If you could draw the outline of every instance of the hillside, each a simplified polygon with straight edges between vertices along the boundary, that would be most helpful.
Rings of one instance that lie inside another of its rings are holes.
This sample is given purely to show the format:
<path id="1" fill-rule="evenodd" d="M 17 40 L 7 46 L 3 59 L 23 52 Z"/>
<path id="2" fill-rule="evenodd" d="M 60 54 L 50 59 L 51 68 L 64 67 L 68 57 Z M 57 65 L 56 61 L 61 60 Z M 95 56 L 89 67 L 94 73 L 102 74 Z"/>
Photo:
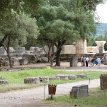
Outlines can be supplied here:
<path id="1" fill-rule="evenodd" d="M 100 24 L 96 24 L 96 35 L 105 35 L 106 32 L 107 34 L 107 23 L 98 23 Z"/>

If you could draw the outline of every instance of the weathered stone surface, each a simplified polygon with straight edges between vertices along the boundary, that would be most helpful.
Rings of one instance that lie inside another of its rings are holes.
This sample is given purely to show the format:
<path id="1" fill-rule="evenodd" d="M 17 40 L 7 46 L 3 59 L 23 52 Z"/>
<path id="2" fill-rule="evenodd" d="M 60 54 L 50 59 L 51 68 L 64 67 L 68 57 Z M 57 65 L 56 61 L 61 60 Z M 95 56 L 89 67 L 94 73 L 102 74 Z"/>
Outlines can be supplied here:
<path id="1" fill-rule="evenodd" d="M 38 77 L 27 77 L 29 78 L 25 78 L 24 81 L 25 84 L 36 84 L 40 82 Z"/>
<path id="2" fill-rule="evenodd" d="M 100 79 L 100 84 L 101 90 L 103 90 L 107 89 L 107 74 L 101 74 Z"/>
<path id="3" fill-rule="evenodd" d="M 47 63 L 48 62 L 48 58 L 46 57 L 41 57 L 41 62 L 43 63 Z"/>
<path id="4" fill-rule="evenodd" d="M 49 80 L 49 78 L 47 77 L 39 77 L 39 81 L 42 83 L 47 83 Z"/>
<path id="5" fill-rule="evenodd" d="M 55 75 L 57 76 L 55 77 L 60 78 L 60 80 L 68 80 L 68 75 L 64 74 L 66 75 L 62 74 Z"/>
<path id="6" fill-rule="evenodd" d="M 25 53 L 25 47 L 19 47 L 15 50 L 17 51 L 15 52 L 20 54 L 21 53 Z"/>
<path id="7" fill-rule="evenodd" d="M 51 77 L 50 76 L 49 81 L 60 80 L 60 78 L 56 77 Z"/>
<path id="8" fill-rule="evenodd" d="M 87 75 L 85 74 L 77 74 L 77 76 L 76 74 L 77 78 L 87 78 Z"/>
<path id="9" fill-rule="evenodd" d="M 68 75 L 68 79 L 70 80 L 74 80 L 78 77 L 75 75 Z"/>
<path id="10" fill-rule="evenodd" d="M 103 61 L 104 64 L 107 65 L 107 52 L 104 56 Z"/>
<path id="11" fill-rule="evenodd" d="M 19 60 L 18 58 L 13 57 L 11 58 L 12 64 L 13 65 L 15 66 L 20 65 Z"/>
<path id="12" fill-rule="evenodd" d="M 3 66 L 8 66 L 9 64 L 6 58 L 0 58 L 0 67 Z"/>
<path id="13" fill-rule="evenodd" d="M 70 93 L 70 96 L 76 98 L 84 97 L 88 96 L 88 85 L 80 85 L 72 87 L 72 89 Z"/>
<path id="14" fill-rule="evenodd" d="M 5 50 L 3 47 L 0 47 L 0 55 L 7 55 L 6 51 Z"/>
<path id="15" fill-rule="evenodd" d="M 3 79 L 0 79 L 0 85 L 4 85 L 8 84 L 8 81 Z"/>

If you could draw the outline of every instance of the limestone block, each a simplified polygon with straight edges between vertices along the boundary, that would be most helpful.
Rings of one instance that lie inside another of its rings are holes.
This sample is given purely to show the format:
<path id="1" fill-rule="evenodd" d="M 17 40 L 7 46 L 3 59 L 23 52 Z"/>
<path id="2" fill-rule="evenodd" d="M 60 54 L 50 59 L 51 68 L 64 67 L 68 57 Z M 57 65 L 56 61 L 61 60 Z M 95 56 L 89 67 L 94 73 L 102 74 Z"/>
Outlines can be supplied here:
<path id="1" fill-rule="evenodd" d="M 49 81 L 60 80 L 60 78 L 56 77 L 51 77 L 50 76 Z"/>
<path id="2" fill-rule="evenodd" d="M 68 78 L 70 80 L 74 80 L 78 77 L 75 75 L 69 75 Z"/>
<path id="3" fill-rule="evenodd" d="M 87 78 L 87 75 L 85 74 L 77 74 L 77 76 L 76 74 L 77 78 Z"/>
<path id="4" fill-rule="evenodd" d="M 27 77 L 29 78 L 25 78 L 24 81 L 25 84 L 35 84 L 39 83 L 39 78 L 37 77 Z"/>
<path id="5" fill-rule="evenodd" d="M 101 74 L 100 79 L 100 84 L 101 90 L 103 90 L 107 89 L 107 74 Z"/>
<path id="6" fill-rule="evenodd" d="M 70 96 L 76 98 L 84 97 L 88 96 L 88 85 L 80 85 L 72 87 L 72 89 L 70 93 Z"/>
<path id="7" fill-rule="evenodd" d="M 47 83 L 49 80 L 49 78 L 47 77 L 39 77 L 39 81 L 42 83 Z"/>
<path id="8" fill-rule="evenodd" d="M 3 79 L 0 79 L 0 85 L 4 85 L 8 84 L 8 81 Z"/>
<path id="9" fill-rule="evenodd" d="M 58 74 L 56 77 L 61 79 L 59 80 L 68 80 L 68 75 L 64 74 L 66 75 L 62 74 Z"/>

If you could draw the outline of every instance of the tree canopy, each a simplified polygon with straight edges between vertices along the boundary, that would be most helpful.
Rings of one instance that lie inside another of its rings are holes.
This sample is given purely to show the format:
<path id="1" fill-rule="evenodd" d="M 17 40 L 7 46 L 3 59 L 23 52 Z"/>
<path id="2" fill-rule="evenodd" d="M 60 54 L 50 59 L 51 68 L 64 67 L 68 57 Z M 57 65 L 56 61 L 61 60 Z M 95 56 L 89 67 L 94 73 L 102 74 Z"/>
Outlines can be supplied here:
<path id="1" fill-rule="evenodd" d="M 64 44 L 69 42 L 70 44 L 79 39 L 85 39 L 94 32 L 95 29 L 94 14 L 96 7 L 99 3 L 103 2 L 103 0 L 1 0 L 0 3 L 0 38 L 2 38 L 0 44 L 3 45 L 3 43 L 6 38 L 7 37 L 11 37 L 11 43 L 13 38 L 13 40 L 18 40 L 18 44 L 22 45 L 22 44 L 26 43 L 28 37 L 29 38 L 37 38 L 40 43 L 43 43 L 51 47 L 56 46 L 57 49 L 55 54 L 56 58 L 56 65 L 60 66 L 60 55 L 62 48 Z M 40 36 L 38 30 L 38 26 L 40 31 Z M 36 21 L 37 18 L 37 23 Z M 39 35 L 38 37 L 36 36 Z"/>

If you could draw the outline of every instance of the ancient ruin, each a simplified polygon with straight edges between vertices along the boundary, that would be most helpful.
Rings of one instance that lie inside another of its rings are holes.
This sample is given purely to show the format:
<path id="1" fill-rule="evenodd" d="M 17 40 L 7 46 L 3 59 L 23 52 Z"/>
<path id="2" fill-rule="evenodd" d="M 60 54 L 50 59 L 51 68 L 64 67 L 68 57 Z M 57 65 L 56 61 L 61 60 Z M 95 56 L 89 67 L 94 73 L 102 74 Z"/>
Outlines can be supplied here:
<path id="1" fill-rule="evenodd" d="M 25 49 L 25 47 L 19 47 L 15 49 L 12 47 L 10 47 L 10 53 L 12 64 L 13 65 L 24 65 L 32 63 L 36 63 L 40 62 L 43 63 L 48 62 L 48 58 L 47 55 L 48 51 L 48 47 L 46 46 L 42 47 L 44 48 L 36 47 L 30 47 L 30 49 L 28 50 Z M 76 55 L 80 55 L 78 56 L 84 55 L 88 55 L 93 54 L 91 55 L 99 54 L 103 54 L 101 53 L 107 54 L 107 53 L 104 49 L 104 43 L 105 45 L 106 41 L 96 41 L 97 46 L 87 46 L 87 41 L 85 40 L 79 40 L 78 42 L 73 44 L 74 45 L 64 45 L 61 52 L 61 55 L 66 56 L 66 60 L 67 58 L 67 56 Z M 0 47 L 0 66 L 5 66 L 9 65 L 9 64 L 6 51 L 5 50 L 3 47 Z M 103 64 L 107 64 L 107 55 L 104 55 L 104 61 L 105 63 Z M 71 63 L 70 63 L 71 65 L 73 64 Z M 55 48 L 54 50 L 56 50 Z M 75 58 L 74 60 L 76 60 Z"/>

